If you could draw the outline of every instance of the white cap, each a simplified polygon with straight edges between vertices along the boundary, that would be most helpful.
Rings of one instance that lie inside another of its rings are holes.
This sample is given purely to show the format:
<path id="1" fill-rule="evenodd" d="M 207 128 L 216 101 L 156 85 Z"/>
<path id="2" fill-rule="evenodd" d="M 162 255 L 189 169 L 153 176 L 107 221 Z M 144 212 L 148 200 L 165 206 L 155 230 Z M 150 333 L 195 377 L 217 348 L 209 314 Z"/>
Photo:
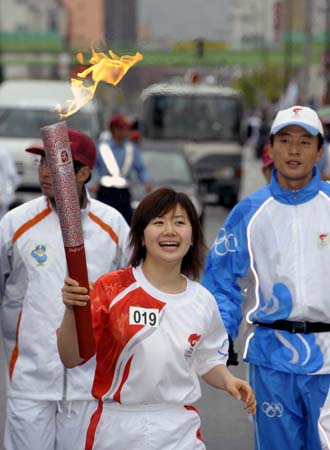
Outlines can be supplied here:
<path id="1" fill-rule="evenodd" d="M 298 106 L 293 106 L 289 108 L 278 112 L 275 118 L 271 128 L 270 134 L 273 135 L 277 133 L 282 129 L 287 126 L 293 125 L 297 125 L 302 127 L 312 135 L 315 136 L 320 133 L 323 137 L 324 134 L 323 127 L 319 117 L 316 112 L 312 109 L 308 107 Z"/>

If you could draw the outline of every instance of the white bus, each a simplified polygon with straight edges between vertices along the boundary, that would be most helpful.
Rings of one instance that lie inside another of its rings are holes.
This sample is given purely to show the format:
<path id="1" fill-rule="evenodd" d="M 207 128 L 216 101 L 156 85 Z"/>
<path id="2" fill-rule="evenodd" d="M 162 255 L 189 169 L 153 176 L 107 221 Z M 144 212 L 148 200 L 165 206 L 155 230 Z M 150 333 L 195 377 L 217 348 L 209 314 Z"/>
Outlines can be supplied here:
<path id="1" fill-rule="evenodd" d="M 237 202 L 240 186 L 242 170 L 242 149 L 244 137 L 243 128 L 243 114 L 242 99 L 239 91 L 226 87 L 201 83 L 191 83 L 177 81 L 173 82 L 153 84 L 142 91 L 140 98 L 141 109 L 140 114 L 142 137 L 142 147 L 154 150 L 180 148 L 186 153 L 199 183 L 201 192 L 208 203 L 217 203 L 231 207 Z"/>

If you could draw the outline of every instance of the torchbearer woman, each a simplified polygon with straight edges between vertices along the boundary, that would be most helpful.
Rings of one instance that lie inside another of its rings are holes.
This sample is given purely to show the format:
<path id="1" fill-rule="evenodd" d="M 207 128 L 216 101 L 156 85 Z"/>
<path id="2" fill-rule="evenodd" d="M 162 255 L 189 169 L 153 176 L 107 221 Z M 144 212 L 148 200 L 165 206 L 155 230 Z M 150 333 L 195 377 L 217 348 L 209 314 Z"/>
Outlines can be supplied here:
<path id="1" fill-rule="evenodd" d="M 209 292 L 196 281 L 203 264 L 204 243 L 198 216 L 189 198 L 184 194 L 165 188 L 151 193 L 142 201 L 134 214 L 130 236 L 132 250 L 131 267 L 103 275 L 96 282 L 89 297 L 74 279 L 66 278 L 62 293 L 66 309 L 58 335 L 58 345 L 60 356 L 65 366 L 73 367 L 84 362 L 79 355 L 72 305 L 84 306 L 90 299 L 92 311 L 97 363 L 92 393 L 98 399 L 98 407 L 92 416 L 86 439 L 86 449 L 147 450 L 200 450 L 205 449 L 200 432 L 200 419 L 197 411 L 192 405 L 201 397 L 198 375 L 215 388 L 226 390 L 233 397 L 244 402 L 248 412 L 255 414 L 256 404 L 253 392 L 246 382 L 231 375 L 226 366 L 228 344 L 227 335 L 214 298 Z"/>

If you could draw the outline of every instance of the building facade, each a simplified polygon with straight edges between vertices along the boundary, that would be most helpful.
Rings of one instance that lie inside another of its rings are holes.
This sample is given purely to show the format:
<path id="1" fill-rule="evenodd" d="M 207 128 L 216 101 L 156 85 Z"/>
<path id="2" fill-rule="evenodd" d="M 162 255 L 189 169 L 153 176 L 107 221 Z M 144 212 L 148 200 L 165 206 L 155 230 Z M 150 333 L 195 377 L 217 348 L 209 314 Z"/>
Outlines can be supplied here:
<path id="1" fill-rule="evenodd" d="M 228 21 L 231 30 L 228 33 L 229 46 L 233 49 L 243 49 L 268 47 L 274 44 L 276 33 L 274 18 L 276 1 L 272 0 L 248 0 L 243 2 L 240 0 L 231 0 Z"/>
<path id="2" fill-rule="evenodd" d="M 41 2 L 38 0 L 2 0 L 0 3 L 0 29 L 1 33 L 25 31 L 44 32 L 54 31 L 63 32 L 64 20 L 64 12 L 63 3 L 59 0 L 44 0 Z"/>
<path id="3" fill-rule="evenodd" d="M 137 0 L 103 0 L 104 2 L 103 9 L 104 7 L 104 32 L 106 41 L 110 47 L 118 46 L 121 47 L 126 47 L 135 46 L 137 35 Z"/>
<path id="4" fill-rule="evenodd" d="M 103 0 L 63 0 L 64 2 L 66 14 L 65 39 L 67 43 L 67 47 L 72 49 L 81 50 L 92 47 L 92 45 L 98 47 L 99 44 L 103 43 L 105 37 L 104 28 L 104 23 Z"/>

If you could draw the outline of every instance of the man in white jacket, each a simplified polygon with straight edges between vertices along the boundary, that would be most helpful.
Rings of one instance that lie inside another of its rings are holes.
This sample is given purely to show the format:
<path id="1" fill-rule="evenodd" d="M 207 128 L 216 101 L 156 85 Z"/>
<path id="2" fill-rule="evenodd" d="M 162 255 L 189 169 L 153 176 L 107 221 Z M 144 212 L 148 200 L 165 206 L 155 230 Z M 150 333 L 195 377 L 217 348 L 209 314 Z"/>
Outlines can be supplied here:
<path id="1" fill-rule="evenodd" d="M 8 212 L 0 223 L 0 321 L 8 367 L 8 387 L 6 420 L 4 444 L 6 450 L 80 450 L 84 448 L 86 429 L 96 401 L 90 395 L 95 366 L 94 359 L 84 366 L 68 370 L 61 364 L 56 345 L 56 331 L 61 321 L 64 308 L 61 297 L 61 289 L 67 268 L 59 221 L 53 197 L 52 180 L 42 147 L 34 146 L 25 150 L 40 156 L 39 180 L 43 195 Z M 81 211 L 81 215 L 89 279 L 94 280 L 104 273 L 126 266 L 129 258 L 128 243 L 129 227 L 121 214 L 113 208 L 89 197 L 85 185 L 89 180 L 96 158 L 96 148 L 94 142 L 82 132 L 69 130 L 69 134 Z"/>

